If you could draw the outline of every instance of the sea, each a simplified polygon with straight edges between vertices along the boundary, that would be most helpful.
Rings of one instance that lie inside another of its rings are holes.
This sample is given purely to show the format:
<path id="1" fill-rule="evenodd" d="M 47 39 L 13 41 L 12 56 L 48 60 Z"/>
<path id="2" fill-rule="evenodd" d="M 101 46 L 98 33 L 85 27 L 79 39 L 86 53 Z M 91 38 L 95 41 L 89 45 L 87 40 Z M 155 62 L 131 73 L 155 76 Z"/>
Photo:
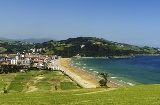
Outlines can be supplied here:
<path id="1" fill-rule="evenodd" d="M 100 77 L 97 73 L 104 72 L 108 73 L 108 80 L 120 86 L 124 86 L 129 85 L 131 86 L 145 84 L 160 84 L 160 56 L 135 56 L 137 57 L 129 58 L 110 58 L 112 59 L 104 58 L 74 58 L 71 60 L 72 66 L 87 72 L 93 75 Z"/>

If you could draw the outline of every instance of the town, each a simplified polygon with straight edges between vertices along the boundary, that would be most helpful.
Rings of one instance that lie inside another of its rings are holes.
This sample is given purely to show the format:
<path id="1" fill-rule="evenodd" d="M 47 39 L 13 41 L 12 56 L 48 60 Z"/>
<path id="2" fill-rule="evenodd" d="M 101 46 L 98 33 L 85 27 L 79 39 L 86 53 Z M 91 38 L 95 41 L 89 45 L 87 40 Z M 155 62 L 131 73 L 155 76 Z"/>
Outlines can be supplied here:
<path id="1" fill-rule="evenodd" d="M 54 69 L 58 70 L 59 68 L 58 69 L 58 64 L 55 63 L 57 59 L 59 59 L 62 57 L 55 55 L 41 55 L 37 53 L 26 53 L 22 52 L 24 53 L 10 54 L 0 54 L 0 63 L 1 61 L 0 71 L 1 75 L 2 73 L 23 72 L 27 72 L 32 69 L 33 70 L 41 70 L 39 69 L 44 70 L 42 69 L 49 70 L 56 70 Z"/>

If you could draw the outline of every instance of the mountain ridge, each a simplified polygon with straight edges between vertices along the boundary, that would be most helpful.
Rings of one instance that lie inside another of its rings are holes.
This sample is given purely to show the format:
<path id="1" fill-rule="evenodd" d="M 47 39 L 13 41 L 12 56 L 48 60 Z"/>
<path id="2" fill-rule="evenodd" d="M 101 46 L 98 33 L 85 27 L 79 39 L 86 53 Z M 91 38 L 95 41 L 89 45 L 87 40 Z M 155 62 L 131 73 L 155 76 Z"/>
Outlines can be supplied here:
<path id="1" fill-rule="evenodd" d="M 15 41 L 27 42 L 36 43 L 41 43 L 46 42 L 52 40 L 56 40 L 52 38 L 33 38 L 19 39 L 11 39 L 3 37 L 0 37 L 0 40 L 4 40 Z"/>
<path id="2" fill-rule="evenodd" d="M 138 46 L 121 43 L 110 41 L 102 38 L 90 37 L 78 37 L 76 38 L 69 38 L 65 40 L 55 41 L 50 41 L 35 45 L 37 49 L 38 48 L 44 48 L 48 49 L 42 52 L 45 54 L 54 54 L 59 55 L 63 57 L 72 57 L 77 55 L 83 57 L 100 57 L 117 56 L 131 56 L 137 54 L 160 54 L 160 52 L 158 48 L 148 47 L 149 46 L 140 47 Z"/>
<path id="3" fill-rule="evenodd" d="M 40 43 L 34 43 L 18 41 L 14 41 L 0 40 L 0 53 L 14 54 L 18 52 L 21 53 L 23 52 L 28 53 L 37 53 L 49 55 L 56 55 L 64 57 L 71 57 L 75 56 L 88 57 L 104 57 L 121 56 L 125 56 L 144 55 L 160 55 L 160 49 L 146 46 L 142 47 L 137 46 L 128 44 L 115 42 L 107 40 L 102 38 L 90 37 L 79 37 L 75 38 L 69 38 L 65 40 L 55 41 L 56 40 L 51 40 Z"/>

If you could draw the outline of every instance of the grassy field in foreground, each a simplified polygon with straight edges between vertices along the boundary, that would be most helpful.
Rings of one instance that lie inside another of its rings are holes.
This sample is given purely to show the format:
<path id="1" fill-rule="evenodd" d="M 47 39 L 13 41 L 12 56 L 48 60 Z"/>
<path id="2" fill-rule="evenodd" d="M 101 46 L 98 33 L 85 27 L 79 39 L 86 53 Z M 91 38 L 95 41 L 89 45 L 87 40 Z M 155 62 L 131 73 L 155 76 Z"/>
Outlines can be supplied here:
<path id="1" fill-rule="evenodd" d="M 0 96 L 1 101 L 0 102 L 1 105 L 47 105 L 159 105 L 160 103 L 160 85 L 140 85 L 142 86 L 126 87 L 122 87 L 115 89 L 103 88 L 89 89 L 81 89 L 65 90 L 61 90 L 49 92 L 43 92 L 25 93 L 6 93 L 8 94 L 1 93 Z"/>
<path id="2" fill-rule="evenodd" d="M 160 85 L 142 85 L 136 86 L 130 87 L 132 86 L 126 86 L 118 88 L 112 89 L 114 88 L 105 88 L 87 89 L 83 89 L 77 86 L 74 82 L 70 80 L 70 78 L 59 71 L 50 71 L 40 70 L 34 71 L 34 70 L 27 73 L 21 73 L 1 74 L 0 77 L 0 105 L 160 105 Z M 8 91 L 8 93 L 3 93 L 4 86 Z M 55 85 L 56 86 L 58 90 L 55 89 Z"/>
<path id="3" fill-rule="evenodd" d="M 26 73 L 19 73 L 1 74 L 0 77 L 0 91 L 3 92 L 4 88 L 6 89 L 8 93 L 17 93 L 22 92 L 20 93 L 37 92 L 35 91 L 41 92 L 45 92 L 54 91 L 58 89 L 59 90 L 75 89 L 79 88 L 69 77 L 65 75 L 60 71 L 55 71 L 37 70 L 31 70 L 30 72 Z"/>

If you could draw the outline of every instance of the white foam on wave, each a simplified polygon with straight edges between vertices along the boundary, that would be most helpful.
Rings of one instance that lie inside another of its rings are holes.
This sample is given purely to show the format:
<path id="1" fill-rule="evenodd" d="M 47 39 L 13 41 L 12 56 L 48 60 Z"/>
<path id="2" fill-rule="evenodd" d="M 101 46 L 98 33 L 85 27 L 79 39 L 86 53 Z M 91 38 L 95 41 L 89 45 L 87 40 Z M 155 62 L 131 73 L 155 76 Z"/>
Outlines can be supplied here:
<path id="1" fill-rule="evenodd" d="M 118 81 L 125 84 L 132 86 L 136 85 L 135 84 L 128 82 L 126 82 L 122 80 L 116 80 Z"/>
<path id="2" fill-rule="evenodd" d="M 87 67 L 82 67 L 85 68 Z"/>
<path id="3" fill-rule="evenodd" d="M 90 69 L 88 70 L 92 70 L 94 69 Z"/>
<path id="4" fill-rule="evenodd" d="M 94 71 L 93 72 L 98 74 L 100 72 Z"/>
<path id="5" fill-rule="evenodd" d="M 135 84 L 128 82 L 126 83 L 129 85 L 134 86 Z"/>
<path id="6" fill-rule="evenodd" d="M 76 63 L 76 65 L 82 65 L 80 63 Z"/>
<path id="7" fill-rule="evenodd" d="M 116 80 L 122 83 L 125 83 L 126 85 L 126 82 L 122 80 Z"/>
<path id="8" fill-rule="evenodd" d="M 113 79 L 117 78 L 119 77 L 109 77 Z"/>

